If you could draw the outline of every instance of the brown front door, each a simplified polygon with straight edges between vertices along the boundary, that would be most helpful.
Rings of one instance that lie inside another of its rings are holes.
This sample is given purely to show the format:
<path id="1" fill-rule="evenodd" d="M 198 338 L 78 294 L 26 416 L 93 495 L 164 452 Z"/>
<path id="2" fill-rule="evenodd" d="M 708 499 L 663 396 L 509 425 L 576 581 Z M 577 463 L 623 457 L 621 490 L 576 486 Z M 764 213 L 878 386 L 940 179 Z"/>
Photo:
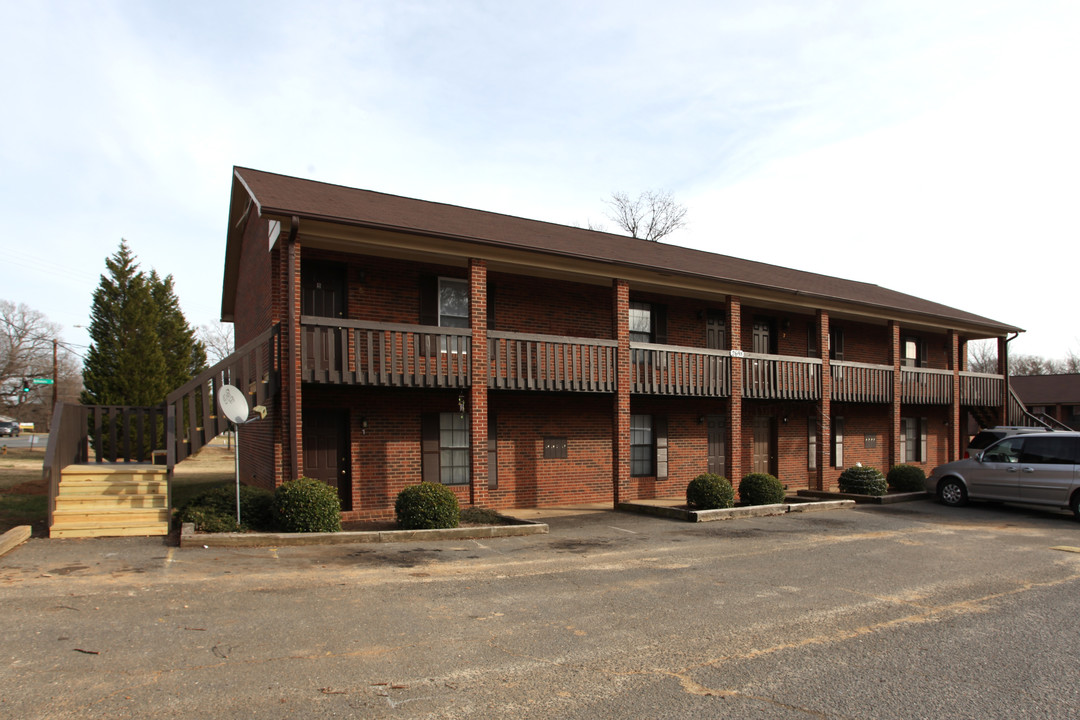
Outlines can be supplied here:
<path id="1" fill-rule="evenodd" d="M 303 411 L 303 438 L 304 476 L 323 481 L 337 490 L 342 510 L 352 510 L 352 494 L 349 455 L 348 430 L 348 416 L 345 411 L 335 410 L 312 409 Z"/>
<path id="2" fill-rule="evenodd" d="M 725 440 L 726 430 L 726 424 L 724 415 L 707 415 L 706 419 L 707 435 L 707 472 L 725 477 L 726 469 L 726 444 Z"/>
<path id="3" fill-rule="evenodd" d="M 720 311 L 714 310 L 707 311 L 706 330 L 706 347 L 710 349 L 727 350 L 726 329 L 726 323 L 724 314 Z"/>
<path id="4" fill-rule="evenodd" d="M 775 432 L 775 419 L 767 416 L 761 416 L 753 418 L 752 470 L 756 473 L 762 473 L 776 475 Z"/>

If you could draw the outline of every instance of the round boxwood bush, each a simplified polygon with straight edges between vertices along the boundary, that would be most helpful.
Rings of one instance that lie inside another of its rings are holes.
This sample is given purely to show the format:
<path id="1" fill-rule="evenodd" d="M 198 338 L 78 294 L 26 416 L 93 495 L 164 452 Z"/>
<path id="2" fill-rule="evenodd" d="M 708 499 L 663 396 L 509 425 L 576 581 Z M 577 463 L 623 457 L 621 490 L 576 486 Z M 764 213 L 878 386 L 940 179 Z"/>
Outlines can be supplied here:
<path id="1" fill-rule="evenodd" d="M 402 529 L 437 529 L 458 527 L 460 519 L 460 508 L 455 493 L 440 483 L 422 482 L 417 485 L 409 486 L 400 491 L 395 502 L 395 511 L 398 524 Z"/>
<path id="2" fill-rule="evenodd" d="M 692 509 L 703 510 L 734 507 L 734 491 L 729 480 L 721 476 L 710 473 L 703 473 L 694 478 L 687 486 L 686 495 L 687 506 Z"/>
<path id="3" fill-rule="evenodd" d="M 921 468 L 911 465 L 902 464 L 891 467 L 886 477 L 888 489 L 898 492 L 918 492 L 925 491 L 925 474 Z"/>
<path id="4" fill-rule="evenodd" d="M 232 485 L 212 488 L 197 495 L 186 502 L 177 512 L 176 518 L 179 523 L 194 523 L 196 530 L 203 532 L 229 532 L 253 530 L 270 530 L 273 525 L 272 507 L 273 493 L 264 489 L 241 485 L 240 492 L 241 526 L 236 525 L 236 488 Z"/>
<path id="5" fill-rule="evenodd" d="M 879 496 L 885 495 L 887 491 L 886 479 L 878 469 L 871 466 L 856 465 L 843 471 L 838 482 L 840 491 L 846 493 Z"/>
<path id="6" fill-rule="evenodd" d="M 278 528 L 285 532 L 337 532 L 341 531 L 340 504 L 336 489 L 321 481 L 304 477 L 286 482 L 278 487 L 274 495 L 274 514 Z"/>
<path id="7" fill-rule="evenodd" d="M 780 480 L 770 474 L 762 473 L 752 473 L 743 477 L 739 486 L 739 494 L 741 502 L 746 505 L 764 505 L 781 503 L 785 500 L 786 492 Z"/>

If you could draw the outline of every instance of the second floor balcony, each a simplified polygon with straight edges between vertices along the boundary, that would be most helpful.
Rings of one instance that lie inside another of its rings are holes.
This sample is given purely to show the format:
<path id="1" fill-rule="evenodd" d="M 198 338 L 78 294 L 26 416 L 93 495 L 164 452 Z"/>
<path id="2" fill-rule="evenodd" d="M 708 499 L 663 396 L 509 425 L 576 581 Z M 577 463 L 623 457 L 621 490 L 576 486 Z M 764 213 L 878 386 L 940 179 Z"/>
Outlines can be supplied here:
<path id="1" fill-rule="evenodd" d="M 301 370 L 303 382 L 388 387 L 467 388 L 473 384 L 472 334 L 469 329 L 331 319 L 305 316 L 301 318 Z M 821 400 L 823 389 L 821 359 L 633 342 L 630 348 L 630 392 L 639 395 L 716 398 L 731 397 L 733 386 L 733 358 L 741 358 L 741 394 L 746 399 L 805 401 Z M 488 331 L 487 386 L 499 390 L 611 393 L 618 389 L 618 349 L 616 340 L 496 331 Z M 832 360 L 829 365 L 833 402 L 888 403 L 893 402 L 895 372 L 892 366 Z M 902 404 L 948 405 L 954 401 L 954 373 L 949 370 L 903 367 L 899 373 Z M 1000 407 L 1006 392 L 1003 376 L 963 372 L 959 374 L 959 402 L 966 407 Z"/>

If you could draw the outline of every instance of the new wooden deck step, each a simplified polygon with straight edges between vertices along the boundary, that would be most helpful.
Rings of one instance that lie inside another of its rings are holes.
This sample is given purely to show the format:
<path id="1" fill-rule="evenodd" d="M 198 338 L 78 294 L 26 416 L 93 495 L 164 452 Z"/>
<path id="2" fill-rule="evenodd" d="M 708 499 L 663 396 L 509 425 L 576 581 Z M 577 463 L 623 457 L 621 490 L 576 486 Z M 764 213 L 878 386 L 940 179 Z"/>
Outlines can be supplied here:
<path id="1" fill-rule="evenodd" d="M 49 537 L 65 538 L 82 537 L 165 536 L 169 529 L 168 489 L 165 468 L 148 465 L 73 465 L 64 469 L 59 487 Z"/>

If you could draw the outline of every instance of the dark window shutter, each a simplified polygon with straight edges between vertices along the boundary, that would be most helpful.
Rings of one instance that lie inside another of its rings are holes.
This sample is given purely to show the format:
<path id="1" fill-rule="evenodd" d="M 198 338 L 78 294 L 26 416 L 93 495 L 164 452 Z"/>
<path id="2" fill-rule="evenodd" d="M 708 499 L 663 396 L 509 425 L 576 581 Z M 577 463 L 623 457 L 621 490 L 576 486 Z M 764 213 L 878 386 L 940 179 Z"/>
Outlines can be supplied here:
<path id="1" fill-rule="evenodd" d="M 666 480 L 668 476 L 668 425 L 667 418 L 663 416 L 654 416 L 654 430 L 656 465 L 656 476 L 657 480 Z"/>
<path id="2" fill-rule="evenodd" d="M 422 481 L 427 482 L 439 483 L 441 479 L 440 474 L 440 430 L 438 413 L 426 413 L 421 416 L 422 466 Z"/>
<path id="3" fill-rule="evenodd" d="M 667 344 L 668 338 L 667 310 L 665 305 L 656 303 L 652 303 L 651 308 L 652 342 L 658 344 Z"/>
<path id="4" fill-rule="evenodd" d="M 495 414 L 489 412 L 488 419 L 487 451 L 488 455 L 488 489 L 498 489 L 498 445 L 497 422 Z"/>
<path id="5" fill-rule="evenodd" d="M 844 361 L 844 334 L 842 328 L 836 328 L 830 330 L 830 359 L 840 361 Z"/>
<path id="6" fill-rule="evenodd" d="M 438 276 L 422 275 L 420 279 L 420 301 L 419 305 L 420 313 L 419 324 L 427 326 L 439 326 L 439 318 Z M 437 339 L 429 335 L 423 335 L 425 346 L 423 350 L 427 356 L 437 355 L 438 345 Z"/>
<path id="7" fill-rule="evenodd" d="M 929 366 L 928 359 L 927 342 L 923 339 L 920 344 L 920 361 L 919 366 L 925 368 Z"/>
<path id="8" fill-rule="evenodd" d="M 486 290 L 487 324 L 487 329 L 492 330 L 496 329 L 496 321 L 495 302 L 496 288 L 494 282 L 488 282 Z"/>
<path id="9" fill-rule="evenodd" d="M 808 357 L 815 357 L 819 356 L 819 329 L 816 322 L 811 322 L 807 327 L 807 353 Z"/>

